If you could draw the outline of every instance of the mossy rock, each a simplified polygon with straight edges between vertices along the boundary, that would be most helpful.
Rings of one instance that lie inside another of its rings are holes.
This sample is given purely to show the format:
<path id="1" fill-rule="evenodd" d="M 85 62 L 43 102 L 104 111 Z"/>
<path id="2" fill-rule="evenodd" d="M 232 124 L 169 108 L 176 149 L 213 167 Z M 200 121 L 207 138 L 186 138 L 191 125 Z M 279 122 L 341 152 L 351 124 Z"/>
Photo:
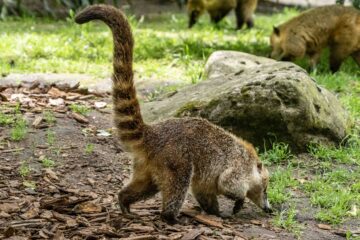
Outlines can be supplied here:
<path id="1" fill-rule="evenodd" d="M 292 63 L 280 62 L 243 53 L 222 51 L 211 55 L 206 66 L 207 79 L 196 85 L 190 86 L 180 90 L 170 98 L 143 104 L 142 111 L 146 121 L 151 122 L 172 117 L 193 116 L 199 116 L 207 119 L 214 123 L 223 127 L 249 141 L 258 147 L 262 148 L 272 142 L 276 141 L 288 143 L 295 150 L 305 151 L 309 143 L 314 142 L 325 144 L 339 144 L 349 132 L 351 125 L 349 116 L 334 94 L 319 86 L 303 69 Z M 220 74 L 223 68 L 224 73 Z"/>

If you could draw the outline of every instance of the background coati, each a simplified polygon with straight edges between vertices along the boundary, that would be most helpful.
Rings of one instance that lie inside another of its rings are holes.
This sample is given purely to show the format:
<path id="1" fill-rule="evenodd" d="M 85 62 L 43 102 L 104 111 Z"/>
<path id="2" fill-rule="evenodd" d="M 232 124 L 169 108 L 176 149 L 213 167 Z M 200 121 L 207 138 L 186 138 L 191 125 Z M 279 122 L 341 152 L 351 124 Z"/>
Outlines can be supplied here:
<path id="1" fill-rule="evenodd" d="M 189 17 L 189 28 L 191 28 L 198 20 L 201 15 L 206 11 L 209 13 L 212 22 L 217 23 L 221 20 L 234 8 L 236 16 L 237 24 L 237 29 L 241 29 L 244 23 L 246 23 L 248 28 L 252 28 L 254 25 L 253 18 L 253 14 L 256 9 L 257 5 L 257 0 L 188 0 L 187 5 L 187 9 Z"/>
<path id="2" fill-rule="evenodd" d="M 360 67 L 360 11 L 352 7 L 346 7 L 338 5 L 334 5 L 315 8 L 307 11 L 279 26 L 274 28 L 273 32 L 270 39 L 272 48 L 271 57 L 278 60 L 293 60 L 298 58 L 302 58 L 307 54 L 310 58 L 310 64 L 312 68 L 315 68 L 323 49 L 328 46 L 330 50 L 330 68 L 332 72 L 337 72 L 342 63 L 347 57 L 351 55 Z"/>
<path id="3" fill-rule="evenodd" d="M 94 5 L 87 8 L 76 15 L 75 21 L 80 24 L 97 19 L 104 21 L 112 30 L 114 42 L 113 77 L 113 98 L 115 122 L 121 142 L 133 155 L 133 174 L 130 183 L 119 192 L 119 204 L 124 214 L 130 212 L 130 204 L 148 198 L 160 191 L 162 195 L 162 219 L 170 223 L 174 223 L 182 205 L 189 187 L 191 185 L 194 196 L 204 211 L 213 214 L 219 214 L 217 195 L 222 194 L 235 200 L 234 213 L 240 210 L 245 197 L 249 197 L 253 202 L 265 211 L 270 211 L 266 193 L 269 178 L 267 169 L 261 163 L 252 145 L 234 136 L 204 119 L 194 118 L 172 119 L 151 125 L 144 123 L 142 117 L 133 81 L 133 38 L 129 24 L 121 11 L 113 7 L 105 5 Z"/>

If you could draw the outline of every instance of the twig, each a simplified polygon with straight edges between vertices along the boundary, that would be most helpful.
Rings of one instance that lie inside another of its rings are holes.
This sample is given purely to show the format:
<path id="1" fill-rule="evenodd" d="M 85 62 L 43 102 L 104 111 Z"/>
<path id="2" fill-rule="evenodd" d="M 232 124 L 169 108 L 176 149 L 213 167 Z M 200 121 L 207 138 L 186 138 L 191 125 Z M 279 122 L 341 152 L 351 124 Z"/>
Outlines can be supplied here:
<path id="1" fill-rule="evenodd" d="M 16 149 L 11 149 L 1 150 L 0 153 L 8 153 L 13 152 L 22 151 L 25 149 L 23 148 L 18 148 Z"/>

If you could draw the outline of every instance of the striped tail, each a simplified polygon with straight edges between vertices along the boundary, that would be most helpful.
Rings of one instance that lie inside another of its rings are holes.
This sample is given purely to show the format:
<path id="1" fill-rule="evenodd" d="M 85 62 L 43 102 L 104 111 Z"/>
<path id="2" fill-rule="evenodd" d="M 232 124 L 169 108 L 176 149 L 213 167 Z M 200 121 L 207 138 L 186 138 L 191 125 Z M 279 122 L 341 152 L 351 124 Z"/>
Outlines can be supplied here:
<path id="1" fill-rule="evenodd" d="M 110 27 L 113 35 L 114 46 L 113 67 L 113 99 L 115 118 L 115 124 L 118 130 L 118 134 L 123 144 L 127 147 L 131 147 L 142 143 L 144 129 L 145 125 L 142 118 L 133 80 L 132 57 L 133 59 L 133 45 L 134 43 L 129 23 L 123 13 L 118 9 L 109 5 L 93 5 L 86 8 L 77 14 L 75 18 L 75 23 L 82 24 L 94 20 L 101 20 Z"/>

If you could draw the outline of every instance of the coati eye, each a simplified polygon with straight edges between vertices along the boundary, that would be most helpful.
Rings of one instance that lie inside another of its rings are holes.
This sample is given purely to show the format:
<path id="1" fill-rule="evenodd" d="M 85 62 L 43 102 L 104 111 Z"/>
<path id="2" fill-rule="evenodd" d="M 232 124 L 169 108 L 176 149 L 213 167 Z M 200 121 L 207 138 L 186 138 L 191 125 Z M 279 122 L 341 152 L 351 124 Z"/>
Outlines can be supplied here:
<path id="1" fill-rule="evenodd" d="M 262 169 L 263 164 L 260 162 L 258 164 L 257 162 L 257 167 L 260 172 Z"/>

